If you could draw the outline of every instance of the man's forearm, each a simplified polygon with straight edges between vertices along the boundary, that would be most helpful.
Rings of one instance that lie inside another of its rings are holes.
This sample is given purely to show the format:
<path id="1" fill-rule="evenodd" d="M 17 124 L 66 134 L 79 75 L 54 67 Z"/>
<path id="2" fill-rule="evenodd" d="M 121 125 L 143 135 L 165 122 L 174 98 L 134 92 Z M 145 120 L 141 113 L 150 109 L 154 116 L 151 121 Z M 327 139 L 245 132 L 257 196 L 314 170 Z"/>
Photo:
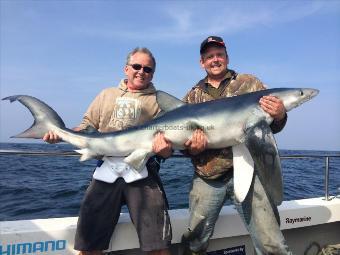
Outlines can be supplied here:
<path id="1" fill-rule="evenodd" d="M 270 127 L 272 131 L 274 134 L 279 132 L 285 127 L 287 120 L 288 116 L 287 113 L 286 113 L 284 118 L 281 120 L 276 120 L 274 119 L 272 123 L 271 122 Z"/>

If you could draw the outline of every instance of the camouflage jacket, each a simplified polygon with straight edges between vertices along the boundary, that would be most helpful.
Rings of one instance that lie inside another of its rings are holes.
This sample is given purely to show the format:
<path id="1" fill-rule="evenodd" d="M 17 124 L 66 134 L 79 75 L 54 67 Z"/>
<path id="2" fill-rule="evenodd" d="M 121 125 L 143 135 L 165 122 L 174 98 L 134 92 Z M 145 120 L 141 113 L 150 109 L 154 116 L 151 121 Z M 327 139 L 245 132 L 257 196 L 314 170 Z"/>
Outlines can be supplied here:
<path id="1" fill-rule="evenodd" d="M 230 97 L 260 90 L 266 89 L 266 87 L 260 80 L 253 76 L 248 74 L 238 74 L 232 70 L 228 70 L 219 88 L 218 96 L 213 97 L 209 92 L 209 86 L 207 77 L 199 81 L 187 94 L 184 98 L 183 101 L 191 104 L 214 100 L 219 98 Z M 233 156 L 231 147 L 221 149 L 212 149 L 206 150 L 199 154 L 191 157 L 192 162 L 195 168 L 196 173 L 200 176 L 207 179 L 215 179 L 222 176 L 233 168 L 233 162 L 232 160 Z M 274 134 L 281 131 L 285 125 L 287 119 L 287 115 L 283 120 L 278 122 L 274 121 L 270 126 Z"/>

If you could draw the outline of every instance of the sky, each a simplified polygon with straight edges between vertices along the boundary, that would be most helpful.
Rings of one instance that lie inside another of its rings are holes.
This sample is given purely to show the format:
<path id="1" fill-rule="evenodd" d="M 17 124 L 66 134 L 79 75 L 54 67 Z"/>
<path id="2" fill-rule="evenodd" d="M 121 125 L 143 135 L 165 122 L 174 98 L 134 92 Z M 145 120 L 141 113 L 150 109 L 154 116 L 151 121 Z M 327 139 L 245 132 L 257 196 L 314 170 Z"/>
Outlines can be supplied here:
<path id="1" fill-rule="evenodd" d="M 21 94 L 34 96 L 44 101 L 57 111 L 64 121 L 67 127 L 73 127 L 80 123 L 82 116 L 93 99 L 102 89 L 117 85 L 124 76 L 123 70 L 127 53 L 137 46 L 145 46 L 153 52 L 157 62 L 157 67 L 153 82 L 157 88 L 180 98 L 206 74 L 199 64 L 199 45 L 207 36 L 216 35 L 223 37 L 226 43 L 230 61 L 229 68 L 241 73 L 248 73 L 256 76 L 270 88 L 289 87 L 307 87 L 319 89 L 320 93 L 316 98 L 289 112 L 287 126 L 276 137 L 279 149 L 340 150 L 340 1 L 202 1 L 133 1 L 47 0 L 43 1 L 17 0 L 0 0 L 0 29 L 0 97 Z M 14 139 L 9 137 L 23 131 L 31 125 L 33 120 L 28 110 L 19 103 L 11 104 L 7 101 L 0 101 L 0 142 L 32 142 L 28 139 Z"/>

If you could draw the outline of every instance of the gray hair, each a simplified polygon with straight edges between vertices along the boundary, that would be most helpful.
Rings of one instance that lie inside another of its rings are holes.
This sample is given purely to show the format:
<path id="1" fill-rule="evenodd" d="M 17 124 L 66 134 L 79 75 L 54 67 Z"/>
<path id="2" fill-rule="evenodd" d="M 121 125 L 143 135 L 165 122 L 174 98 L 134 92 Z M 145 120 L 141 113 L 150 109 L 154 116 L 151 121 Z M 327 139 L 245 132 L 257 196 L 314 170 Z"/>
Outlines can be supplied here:
<path id="1" fill-rule="evenodd" d="M 152 59 L 153 63 L 153 72 L 155 71 L 156 67 L 156 62 L 154 57 L 150 50 L 145 47 L 138 47 L 134 49 L 128 54 L 126 62 L 126 65 L 129 65 L 131 60 L 131 58 L 134 54 L 138 53 L 142 53 L 146 54 Z"/>

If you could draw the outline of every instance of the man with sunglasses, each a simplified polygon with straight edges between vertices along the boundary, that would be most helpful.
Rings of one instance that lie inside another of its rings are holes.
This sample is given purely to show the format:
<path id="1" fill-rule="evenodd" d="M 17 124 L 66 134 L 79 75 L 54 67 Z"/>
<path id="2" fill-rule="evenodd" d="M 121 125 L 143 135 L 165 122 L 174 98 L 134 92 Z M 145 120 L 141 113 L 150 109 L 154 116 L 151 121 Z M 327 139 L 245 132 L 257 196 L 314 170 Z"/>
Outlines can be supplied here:
<path id="1" fill-rule="evenodd" d="M 192 183 L 189 200 L 189 207 L 190 215 L 188 231 L 183 236 L 183 242 L 185 246 L 184 254 L 205 254 L 208 247 L 208 242 L 213 233 L 218 216 L 226 199 L 233 199 L 233 157 L 231 148 L 217 149 L 205 149 L 207 145 L 207 138 L 202 130 L 196 130 L 191 139 L 186 142 L 188 152 L 191 156 L 195 171 Z M 265 89 L 264 84 L 254 76 L 246 74 L 238 74 L 232 70 L 228 69 L 229 59 L 223 38 L 215 36 L 210 36 L 201 43 L 200 52 L 200 66 L 205 69 L 207 76 L 196 84 L 184 97 L 184 101 L 188 103 L 198 103 L 247 93 Z M 291 254 L 279 227 L 280 222 L 277 207 L 265 190 L 255 170 L 252 185 L 244 201 L 240 203 L 233 201 L 251 236 L 257 254 Z M 261 106 L 274 120 L 270 127 L 274 133 L 281 131 L 285 125 L 287 116 L 284 106 L 281 100 L 273 96 L 265 96 L 258 101 Z"/>
<path id="2" fill-rule="evenodd" d="M 114 158 L 104 157 L 99 163 L 93 174 L 93 178 L 87 190 L 81 206 L 75 238 L 75 249 L 80 251 L 80 255 L 98 255 L 108 248 L 111 237 L 119 218 L 122 204 L 126 204 L 129 210 L 131 219 L 136 228 L 139 239 L 141 249 L 149 254 L 156 255 L 170 255 L 168 248 L 171 241 L 172 235 L 167 203 L 164 191 L 158 174 L 159 162 L 153 157 L 148 162 L 146 168 L 139 172 L 128 166 L 123 160 L 124 158 Z M 96 130 L 100 132 L 110 132 L 125 129 L 132 126 L 139 125 L 153 118 L 161 111 L 156 101 L 155 88 L 151 82 L 156 66 L 155 60 L 151 52 L 146 48 L 137 48 L 128 54 L 127 60 L 124 70 L 126 78 L 121 81 L 118 87 L 113 87 L 105 89 L 96 97 L 89 107 L 76 131 L 85 132 Z M 153 151 L 159 156 L 165 158 L 171 156 L 172 150 L 171 144 L 161 132 L 154 136 Z M 44 135 L 44 140 L 50 143 L 58 142 L 59 138 L 52 131 Z"/>

